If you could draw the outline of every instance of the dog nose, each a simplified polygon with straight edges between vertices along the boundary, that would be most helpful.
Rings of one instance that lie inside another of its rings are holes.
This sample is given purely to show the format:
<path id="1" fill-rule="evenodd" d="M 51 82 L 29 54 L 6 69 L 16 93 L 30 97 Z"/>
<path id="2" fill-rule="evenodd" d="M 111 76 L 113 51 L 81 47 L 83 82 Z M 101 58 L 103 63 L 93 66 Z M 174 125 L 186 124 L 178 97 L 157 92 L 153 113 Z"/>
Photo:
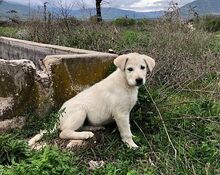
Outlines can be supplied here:
<path id="1" fill-rule="evenodd" d="M 136 85 L 138 86 L 143 84 L 143 79 L 141 78 L 137 78 L 136 81 Z"/>

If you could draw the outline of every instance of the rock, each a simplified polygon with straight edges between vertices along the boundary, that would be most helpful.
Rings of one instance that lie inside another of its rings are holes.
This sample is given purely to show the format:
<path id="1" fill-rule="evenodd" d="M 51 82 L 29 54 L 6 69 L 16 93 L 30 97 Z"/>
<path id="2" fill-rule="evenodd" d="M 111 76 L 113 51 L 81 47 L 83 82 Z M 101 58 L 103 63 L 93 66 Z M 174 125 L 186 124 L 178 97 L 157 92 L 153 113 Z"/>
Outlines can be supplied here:
<path id="1" fill-rule="evenodd" d="M 105 162 L 101 160 L 102 161 L 98 161 L 90 160 L 89 162 L 89 166 L 91 170 L 95 170 L 95 169 L 103 167 L 105 164 Z"/>
<path id="2" fill-rule="evenodd" d="M 26 121 L 25 117 L 16 117 L 12 119 L 7 119 L 3 121 L 0 121 L 0 131 L 5 131 L 11 129 L 18 128 L 22 128 L 25 124 L 25 119 Z"/>
<path id="3" fill-rule="evenodd" d="M 29 112 L 35 112 L 41 115 L 46 113 L 50 109 L 52 105 L 51 98 L 52 94 L 49 93 L 49 79 L 48 75 L 39 74 L 36 70 L 36 68 L 33 62 L 29 60 L 6 60 L 0 59 L 0 105 L 0 121 L 4 119 L 9 119 L 13 117 L 23 115 Z"/>
<path id="4" fill-rule="evenodd" d="M 30 147 L 32 148 L 30 149 L 36 150 L 40 150 L 44 148 L 46 145 L 47 147 L 47 143 L 43 142 L 39 142 L 41 143 L 36 143 Z"/>
<path id="5" fill-rule="evenodd" d="M 35 103 L 37 99 L 38 94 L 36 93 L 36 89 L 35 78 L 36 70 L 34 65 L 32 61 L 28 60 L 6 60 L 0 59 L 0 81 L 1 79 L 0 88 L 0 103 L 4 105 L 0 107 L 0 120 L 7 118 L 11 118 L 11 116 L 17 116 L 22 115 L 22 113 L 35 107 Z"/>

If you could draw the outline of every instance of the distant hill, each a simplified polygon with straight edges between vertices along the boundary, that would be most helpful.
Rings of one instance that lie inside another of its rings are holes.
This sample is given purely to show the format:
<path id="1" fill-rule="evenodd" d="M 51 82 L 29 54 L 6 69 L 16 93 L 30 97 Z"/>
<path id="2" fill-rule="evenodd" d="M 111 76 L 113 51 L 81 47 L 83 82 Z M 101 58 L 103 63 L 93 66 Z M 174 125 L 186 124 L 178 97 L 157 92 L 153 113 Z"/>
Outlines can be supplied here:
<path id="1" fill-rule="evenodd" d="M 3 1 L 0 5 L 0 17 L 4 17 L 7 18 L 13 16 L 11 15 L 13 14 L 8 12 L 13 10 L 17 12 L 16 14 L 22 18 L 22 19 L 27 18 L 28 14 L 29 14 L 29 10 L 28 6 L 22 5 L 23 4 L 9 2 Z"/>
<path id="2" fill-rule="evenodd" d="M 195 7 L 195 11 L 200 15 L 198 16 L 202 16 L 208 14 L 220 15 L 220 0 L 196 0 L 192 2 L 187 4 L 182 7 L 181 8 L 181 13 L 183 16 L 187 16 L 189 13 L 189 6 L 194 7 Z"/>
<path id="3" fill-rule="evenodd" d="M 164 15 L 164 11 L 144 12 L 139 12 L 128 10 L 124 10 L 116 8 L 102 8 L 102 13 L 103 19 L 108 20 L 116 19 L 116 18 L 128 16 L 127 17 L 138 19 L 145 18 L 156 18 L 160 17 Z M 195 11 L 201 16 L 205 15 L 206 14 L 216 14 L 220 15 L 220 0 L 196 0 L 192 2 L 187 4 L 180 8 L 181 15 L 185 17 L 188 16 L 189 12 L 189 6 L 194 7 L 195 7 Z M 28 6 L 17 3 L 8 2 L 5 0 L 0 4 L 0 17 L 4 17 L 7 18 L 12 16 L 14 14 L 8 13 L 8 12 L 12 10 L 15 10 L 17 15 L 21 17 L 22 19 L 26 19 L 27 18 L 29 13 L 29 9 Z M 89 8 L 91 9 L 81 10 L 71 10 L 69 14 L 78 18 L 87 18 L 90 16 L 95 15 L 95 9 Z M 59 10 L 54 8 L 53 8 L 49 8 L 55 12 Z M 33 12 L 34 10 L 34 6 L 31 10 Z"/>
<path id="4" fill-rule="evenodd" d="M 127 16 L 127 17 L 136 19 L 147 18 L 156 18 L 161 17 L 164 13 L 163 11 L 147 12 L 138 12 L 129 10 L 125 10 L 114 8 L 102 8 L 102 15 L 103 19 L 108 20 L 117 19 L 115 18 L 123 17 Z M 96 14 L 96 10 L 94 9 L 87 9 L 83 11 L 81 10 L 73 10 L 70 14 L 78 18 L 83 18 L 91 16 Z"/>

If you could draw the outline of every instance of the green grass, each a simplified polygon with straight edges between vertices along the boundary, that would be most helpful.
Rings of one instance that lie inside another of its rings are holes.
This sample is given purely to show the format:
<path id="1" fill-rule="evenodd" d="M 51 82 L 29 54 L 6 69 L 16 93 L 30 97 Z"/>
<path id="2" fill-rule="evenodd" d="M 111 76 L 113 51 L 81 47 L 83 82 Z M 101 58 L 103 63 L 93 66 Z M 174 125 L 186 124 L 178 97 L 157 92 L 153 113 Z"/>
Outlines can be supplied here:
<path id="1" fill-rule="evenodd" d="M 215 34 L 217 42 L 220 43 L 220 31 L 218 32 L 215 33 Z M 219 43 L 218 47 L 220 45 Z"/>
<path id="2" fill-rule="evenodd" d="M 217 54 L 220 54 L 220 30 L 219 32 L 215 32 L 214 36 L 210 43 L 210 48 L 212 51 L 213 52 Z"/>
<path id="3" fill-rule="evenodd" d="M 20 31 L 21 30 L 20 27 L 15 27 L 11 26 L 13 27 L 0 27 L 0 36 L 11 37 L 16 37 L 16 36 L 19 30 Z"/>
<path id="4" fill-rule="evenodd" d="M 215 33 L 217 37 L 218 36 L 219 38 L 220 34 L 220 31 L 219 31 Z"/>

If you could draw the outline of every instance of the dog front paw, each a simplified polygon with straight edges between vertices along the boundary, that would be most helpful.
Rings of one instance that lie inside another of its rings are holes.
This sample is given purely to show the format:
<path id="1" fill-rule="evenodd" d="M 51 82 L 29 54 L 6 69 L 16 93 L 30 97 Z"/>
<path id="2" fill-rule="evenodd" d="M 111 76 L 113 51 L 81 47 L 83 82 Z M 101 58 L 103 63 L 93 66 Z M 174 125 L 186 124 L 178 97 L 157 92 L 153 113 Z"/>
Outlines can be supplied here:
<path id="1" fill-rule="evenodd" d="M 132 139 L 126 139 L 128 140 L 124 140 L 124 141 L 127 145 L 129 148 L 133 149 L 137 149 L 138 148 L 138 144 L 137 146 Z"/>
<path id="2" fill-rule="evenodd" d="M 129 148 L 134 149 L 136 149 L 140 146 L 136 145 L 133 141 L 133 143 L 127 143 Z"/>

